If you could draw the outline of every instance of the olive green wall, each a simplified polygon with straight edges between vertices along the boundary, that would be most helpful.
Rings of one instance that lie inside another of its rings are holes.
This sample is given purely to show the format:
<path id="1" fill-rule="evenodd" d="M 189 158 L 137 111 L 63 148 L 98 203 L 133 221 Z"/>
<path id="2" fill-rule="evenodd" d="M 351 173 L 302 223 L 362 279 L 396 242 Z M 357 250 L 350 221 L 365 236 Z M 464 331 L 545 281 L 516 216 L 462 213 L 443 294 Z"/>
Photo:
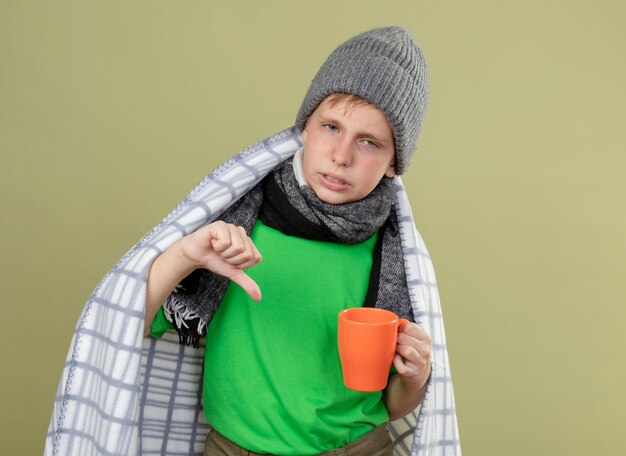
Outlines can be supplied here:
<path id="1" fill-rule="evenodd" d="M 417 222 L 435 263 L 445 316 L 463 447 L 465 455 L 626 455 L 624 436 L 625 375 L 626 267 L 626 141 L 623 134 L 626 115 L 626 7 L 623 1 L 297 1 L 175 1 L 40 2 L 3 0 L 0 5 L 0 237 L 2 308 L 2 405 L 0 454 L 41 454 L 56 387 L 77 318 L 85 300 L 107 270 L 217 164 L 240 149 L 291 124 L 311 78 L 328 53 L 343 40 L 370 27 L 397 23 L 409 27 L 428 59 L 431 78 L 431 103 L 416 156 L 405 178 Z"/>

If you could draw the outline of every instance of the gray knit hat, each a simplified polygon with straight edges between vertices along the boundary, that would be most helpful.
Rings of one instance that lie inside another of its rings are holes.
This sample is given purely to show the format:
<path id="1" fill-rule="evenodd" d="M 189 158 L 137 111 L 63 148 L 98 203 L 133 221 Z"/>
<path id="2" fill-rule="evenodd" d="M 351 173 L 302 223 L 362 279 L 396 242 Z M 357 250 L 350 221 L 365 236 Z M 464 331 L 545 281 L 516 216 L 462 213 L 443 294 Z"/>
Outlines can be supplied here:
<path id="1" fill-rule="evenodd" d="M 350 39 L 333 51 L 318 71 L 311 84 L 296 117 L 296 127 L 302 131 L 309 116 L 327 95 L 337 92 L 355 94 L 367 100 L 384 112 L 391 124 L 394 135 L 396 151 L 396 173 L 401 174 L 405 171 L 415 150 L 422 122 L 427 109 L 428 99 L 428 78 L 426 62 L 421 52 L 406 29 L 396 26 L 392 26 L 369 30 Z"/>

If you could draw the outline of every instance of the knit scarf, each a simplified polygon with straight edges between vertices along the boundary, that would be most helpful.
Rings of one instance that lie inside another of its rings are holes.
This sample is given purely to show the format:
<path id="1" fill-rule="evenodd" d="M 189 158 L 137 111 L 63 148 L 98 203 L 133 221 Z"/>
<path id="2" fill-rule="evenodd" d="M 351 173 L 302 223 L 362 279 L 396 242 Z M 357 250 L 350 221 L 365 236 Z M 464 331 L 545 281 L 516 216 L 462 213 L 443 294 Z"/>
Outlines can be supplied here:
<path id="1" fill-rule="evenodd" d="M 413 314 L 407 286 L 401 243 L 393 205 L 394 191 L 389 178 L 384 178 L 372 192 L 361 200 L 342 204 L 331 204 L 320 200 L 304 179 L 302 171 L 302 148 L 292 158 L 286 161 L 221 215 L 219 220 L 243 227 L 249 236 L 258 218 L 267 225 L 288 235 L 315 240 L 351 244 L 363 242 L 380 230 L 379 237 L 375 248 L 372 268 L 364 305 L 390 310 L 400 317 L 413 321 Z M 197 347 L 227 290 L 229 279 L 205 269 L 197 269 L 183 280 L 168 297 L 164 305 L 165 315 L 174 325 L 179 335 L 180 343 Z"/>

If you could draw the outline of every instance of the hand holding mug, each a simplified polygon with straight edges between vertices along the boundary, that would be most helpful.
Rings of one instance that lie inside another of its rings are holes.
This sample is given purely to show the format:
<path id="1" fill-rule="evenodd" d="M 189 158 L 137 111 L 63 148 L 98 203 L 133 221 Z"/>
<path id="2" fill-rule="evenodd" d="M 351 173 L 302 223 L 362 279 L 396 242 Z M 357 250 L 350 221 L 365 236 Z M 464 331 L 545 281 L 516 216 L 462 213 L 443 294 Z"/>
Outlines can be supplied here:
<path id="1" fill-rule="evenodd" d="M 393 364 L 399 374 L 405 382 L 414 384 L 418 387 L 424 386 L 430 374 L 430 360 L 432 348 L 432 340 L 430 336 L 426 331 L 416 324 L 411 322 L 408 322 L 399 328 L 399 330 Z"/>

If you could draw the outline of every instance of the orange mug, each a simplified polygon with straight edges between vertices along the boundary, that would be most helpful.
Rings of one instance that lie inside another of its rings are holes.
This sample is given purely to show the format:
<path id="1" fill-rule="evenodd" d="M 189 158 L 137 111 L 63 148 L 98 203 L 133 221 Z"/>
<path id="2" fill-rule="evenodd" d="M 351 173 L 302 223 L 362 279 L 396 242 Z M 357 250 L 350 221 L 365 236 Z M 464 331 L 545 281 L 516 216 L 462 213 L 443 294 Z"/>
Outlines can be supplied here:
<path id="1" fill-rule="evenodd" d="M 366 392 L 379 391 L 386 387 L 395 351 L 399 327 L 409 321 L 398 317 L 393 312 L 382 309 L 367 307 L 345 309 L 340 312 L 338 318 L 338 345 L 345 386 L 351 389 Z"/>

